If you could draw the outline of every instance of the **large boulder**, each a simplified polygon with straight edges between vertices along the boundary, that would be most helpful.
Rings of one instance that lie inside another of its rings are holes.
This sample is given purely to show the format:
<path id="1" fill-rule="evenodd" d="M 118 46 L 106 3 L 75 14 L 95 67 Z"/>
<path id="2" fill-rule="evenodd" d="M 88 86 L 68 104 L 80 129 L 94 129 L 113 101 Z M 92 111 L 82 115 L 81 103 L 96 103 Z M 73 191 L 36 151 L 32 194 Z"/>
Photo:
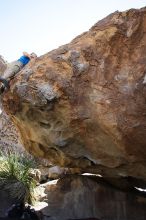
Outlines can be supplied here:
<path id="1" fill-rule="evenodd" d="M 123 12 L 116 12 L 110 15 L 93 26 L 89 31 L 84 33 L 76 38 L 70 43 L 48 53 L 40 57 L 34 62 L 27 65 L 11 82 L 10 90 L 4 93 L 2 98 L 4 107 L 21 133 L 21 138 L 26 149 L 34 155 L 50 160 L 52 164 L 59 165 L 65 167 L 77 167 L 87 171 L 99 173 L 104 176 L 130 176 L 146 179 L 146 79 L 146 7 L 139 10 L 134 9 Z"/>

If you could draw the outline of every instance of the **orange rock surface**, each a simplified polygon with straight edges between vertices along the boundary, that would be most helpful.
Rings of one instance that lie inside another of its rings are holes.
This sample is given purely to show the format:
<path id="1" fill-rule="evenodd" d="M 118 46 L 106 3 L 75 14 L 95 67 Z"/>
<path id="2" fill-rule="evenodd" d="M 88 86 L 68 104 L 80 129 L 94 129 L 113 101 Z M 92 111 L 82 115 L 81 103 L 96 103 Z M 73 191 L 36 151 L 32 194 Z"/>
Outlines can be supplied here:
<path id="1" fill-rule="evenodd" d="M 14 123 L 19 129 L 25 148 L 34 155 L 49 159 L 53 164 L 68 167 L 76 167 L 81 168 L 85 171 L 100 173 L 104 176 L 131 176 L 146 179 L 146 8 L 138 10 L 134 9 L 123 12 L 116 12 L 108 16 L 96 24 L 88 31 L 77 37 L 70 43 L 48 53 L 40 57 L 33 63 L 28 64 L 11 82 L 11 89 L 3 94 L 3 104 L 7 113 L 11 116 Z"/>

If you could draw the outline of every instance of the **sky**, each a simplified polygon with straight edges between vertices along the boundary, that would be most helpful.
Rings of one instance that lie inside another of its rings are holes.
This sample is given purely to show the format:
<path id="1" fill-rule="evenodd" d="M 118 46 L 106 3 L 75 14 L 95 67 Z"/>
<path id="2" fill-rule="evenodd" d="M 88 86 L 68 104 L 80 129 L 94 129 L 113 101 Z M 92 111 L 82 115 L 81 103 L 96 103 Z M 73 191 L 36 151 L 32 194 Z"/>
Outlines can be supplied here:
<path id="1" fill-rule="evenodd" d="M 117 10 L 122 11 L 132 8 L 140 8 L 146 6 L 146 0 L 0 0 L 0 54 L 9 62 L 13 61 L 17 59 L 21 56 L 23 51 L 27 51 L 28 53 L 35 52 L 39 56 L 48 52 L 49 51 L 69 42 L 78 35 L 85 31 L 86 31 L 98 21 L 106 16 L 111 13 Z"/>

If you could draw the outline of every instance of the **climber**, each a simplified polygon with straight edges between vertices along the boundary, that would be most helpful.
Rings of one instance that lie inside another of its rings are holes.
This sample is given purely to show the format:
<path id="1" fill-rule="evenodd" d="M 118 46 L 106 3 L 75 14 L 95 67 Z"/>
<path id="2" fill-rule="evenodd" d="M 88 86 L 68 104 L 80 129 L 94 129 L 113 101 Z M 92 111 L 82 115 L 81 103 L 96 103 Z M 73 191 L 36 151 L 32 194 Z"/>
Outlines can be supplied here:
<path id="1" fill-rule="evenodd" d="M 0 88 L 0 93 L 2 93 L 6 90 L 4 89 L 9 89 L 10 86 L 9 85 L 10 80 L 24 67 L 30 60 L 33 60 L 38 57 L 37 56 L 35 53 L 28 54 L 30 53 L 24 52 L 23 51 L 23 56 L 21 56 L 18 60 L 11 63 L 10 65 L 3 74 L 4 75 L 0 76 L 0 81 L 2 84 L 2 86 Z"/>

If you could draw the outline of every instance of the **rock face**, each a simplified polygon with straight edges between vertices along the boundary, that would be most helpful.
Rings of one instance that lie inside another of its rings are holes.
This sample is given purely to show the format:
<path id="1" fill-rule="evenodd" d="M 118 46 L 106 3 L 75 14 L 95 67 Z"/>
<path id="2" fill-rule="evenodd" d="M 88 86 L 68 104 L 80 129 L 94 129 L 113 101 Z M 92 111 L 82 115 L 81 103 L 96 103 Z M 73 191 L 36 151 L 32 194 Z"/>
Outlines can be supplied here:
<path id="1" fill-rule="evenodd" d="M 72 175 L 60 180 L 56 183 L 58 184 L 50 185 L 46 186 L 45 194 L 47 192 L 47 200 L 48 206 L 42 210 L 41 210 L 45 216 L 51 216 L 44 219 L 53 220 L 82 219 L 87 219 L 108 220 L 144 220 L 146 217 L 145 204 L 146 206 L 146 199 L 127 192 L 123 192 L 118 190 L 113 189 L 104 183 L 99 183 L 87 177 L 83 176 L 72 176 Z"/>
<path id="2" fill-rule="evenodd" d="M 9 150 L 8 149 L 14 152 L 16 149 L 20 152 L 24 152 L 24 148 L 23 148 L 21 143 L 20 142 L 20 136 L 17 129 L 12 122 L 7 114 L 2 110 L 1 101 L 0 102 L 0 150 L 5 151 Z M 0 75 L 4 72 L 7 66 L 7 62 L 0 56 Z"/>
<path id="3" fill-rule="evenodd" d="M 146 79 L 146 8 L 138 10 L 134 9 L 123 12 L 116 12 L 110 15 L 93 26 L 88 32 L 84 33 L 76 38 L 70 43 L 48 53 L 40 57 L 33 63 L 28 64 L 11 82 L 11 89 L 3 94 L 3 104 L 7 113 L 11 116 L 14 123 L 19 129 L 25 148 L 34 155 L 50 160 L 53 164 L 65 167 L 77 167 L 87 171 L 99 173 L 104 176 L 131 176 L 146 179 Z"/>
<path id="4" fill-rule="evenodd" d="M 25 148 L 22 145 L 20 141 L 20 136 L 17 129 L 12 122 L 8 116 L 5 112 L 2 112 L 0 115 L 0 150 L 8 152 L 6 151 L 10 150 L 12 152 L 16 152 L 16 149 L 18 153 L 23 153 L 25 152 Z"/>

